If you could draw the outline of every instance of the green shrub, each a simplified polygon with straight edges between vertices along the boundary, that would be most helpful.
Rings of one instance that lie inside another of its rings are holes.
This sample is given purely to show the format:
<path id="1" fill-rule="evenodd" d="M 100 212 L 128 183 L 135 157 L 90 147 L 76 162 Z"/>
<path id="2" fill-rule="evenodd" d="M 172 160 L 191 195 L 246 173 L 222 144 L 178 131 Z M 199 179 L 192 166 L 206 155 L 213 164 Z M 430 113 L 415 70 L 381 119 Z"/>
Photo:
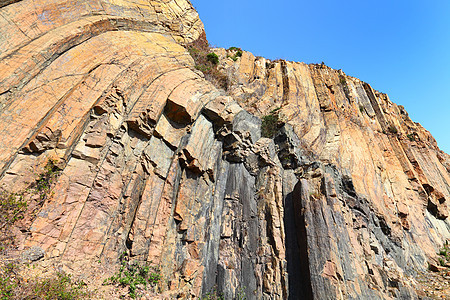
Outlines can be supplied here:
<path id="1" fill-rule="evenodd" d="M 217 291 L 217 290 L 216 286 L 212 291 L 205 294 L 199 299 L 204 300 L 223 300 L 225 299 L 223 293 Z"/>
<path id="2" fill-rule="evenodd" d="M 41 200 L 45 200 L 49 194 L 50 190 L 52 184 L 60 174 L 60 170 L 57 165 L 57 161 L 55 160 L 50 159 L 47 163 L 44 168 L 44 171 L 40 174 L 39 174 L 35 184 L 35 189 L 40 195 Z"/>
<path id="3" fill-rule="evenodd" d="M 269 113 L 274 114 L 280 111 L 281 109 L 281 107 L 279 107 L 274 109 Z"/>
<path id="4" fill-rule="evenodd" d="M 278 129 L 279 118 L 278 113 L 275 112 L 270 114 L 263 117 L 261 127 L 261 133 L 262 137 L 271 138 L 273 138 Z"/>
<path id="5" fill-rule="evenodd" d="M 236 53 L 232 56 L 227 56 L 229 57 L 234 61 L 238 61 L 236 60 L 240 57 L 242 57 L 243 53 L 242 49 L 237 47 L 231 47 L 227 50 L 230 51 L 234 52 Z"/>
<path id="6" fill-rule="evenodd" d="M 14 296 L 19 284 L 19 280 L 16 275 L 16 268 L 14 264 L 10 263 L 9 263 L 1 267 L 0 268 L 0 299 L 3 300 L 9 299 L 13 299 Z"/>
<path id="7" fill-rule="evenodd" d="M 203 73 L 206 73 L 210 71 L 211 69 L 211 67 L 202 65 L 196 65 L 195 68 Z"/>
<path id="8" fill-rule="evenodd" d="M 439 250 L 438 255 L 441 257 L 438 257 L 438 261 L 441 266 L 445 266 L 448 261 L 450 261 L 450 248 L 448 242 L 449 241 L 446 241 L 444 247 Z"/>
<path id="9" fill-rule="evenodd" d="M 136 298 L 139 287 L 139 284 L 146 288 L 148 284 L 153 287 L 157 285 L 161 278 L 159 270 L 152 268 L 146 265 L 142 266 L 136 262 L 132 263 L 128 262 L 127 257 L 125 252 L 120 258 L 121 262 L 121 266 L 118 272 L 114 275 L 105 281 L 105 284 L 111 283 L 116 284 L 123 287 L 128 287 L 129 295 L 132 298 Z"/>
<path id="10" fill-rule="evenodd" d="M 412 133 L 408 134 L 407 133 L 407 137 L 411 142 L 415 141 L 415 135 Z"/>
<path id="11" fill-rule="evenodd" d="M 240 287 L 238 291 L 236 297 L 237 300 L 247 300 L 247 298 L 244 288 Z"/>
<path id="12" fill-rule="evenodd" d="M 442 256 L 446 259 L 450 259 L 450 249 L 448 245 L 448 244 L 447 240 L 446 243 L 443 247 L 443 248 L 440 249 L 438 255 Z"/>
<path id="13" fill-rule="evenodd" d="M 217 65 L 219 62 L 219 58 L 216 53 L 210 52 L 212 53 L 207 54 L 207 60 L 213 64 L 213 65 Z"/>
<path id="14" fill-rule="evenodd" d="M 236 47 L 232 46 L 233 47 L 228 48 L 228 51 L 242 51 L 241 48 Z"/>

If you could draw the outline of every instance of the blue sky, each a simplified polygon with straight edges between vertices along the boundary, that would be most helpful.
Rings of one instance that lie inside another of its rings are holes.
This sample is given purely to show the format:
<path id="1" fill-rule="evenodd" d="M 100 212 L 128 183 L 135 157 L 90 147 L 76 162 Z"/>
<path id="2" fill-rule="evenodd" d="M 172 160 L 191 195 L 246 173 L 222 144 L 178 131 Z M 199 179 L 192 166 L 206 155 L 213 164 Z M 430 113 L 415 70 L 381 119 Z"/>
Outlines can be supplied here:
<path id="1" fill-rule="evenodd" d="M 333 0 L 298 1 L 283 0 L 273 1 L 261 0 L 221 1 L 191 0 L 205 25 L 208 40 L 212 45 L 222 47 L 238 46 L 257 55 L 272 59 L 282 59 L 312 63 L 319 63 L 323 61 L 330 67 L 343 70 L 346 74 L 356 77 L 371 84 L 375 89 L 388 94 L 392 101 L 405 106 L 412 120 L 420 123 L 433 134 L 442 150 L 450 154 L 450 1 L 382 0 L 375 1 Z"/>

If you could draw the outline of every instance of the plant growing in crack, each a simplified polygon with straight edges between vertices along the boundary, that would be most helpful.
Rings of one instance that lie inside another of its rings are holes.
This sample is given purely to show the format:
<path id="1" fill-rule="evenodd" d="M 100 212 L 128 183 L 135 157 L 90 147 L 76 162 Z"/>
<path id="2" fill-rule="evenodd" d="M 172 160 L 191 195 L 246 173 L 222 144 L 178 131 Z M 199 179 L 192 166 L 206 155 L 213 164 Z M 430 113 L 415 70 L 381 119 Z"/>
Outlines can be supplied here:
<path id="1" fill-rule="evenodd" d="M 245 291 L 243 287 L 240 287 L 238 290 L 236 297 L 236 299 L 241 300 L 247 300 L 247 297 Z"/>
<path id="2" fill-rule="evenodd" d="M 415 137 L 414 133 L 409 133 L 411 134 L 407 134 L 407 138 L 410 139 L 408 140 L 412 142 L 415 141 Z"/>
<path id="3" fill-rule="evenodd" d="M 105 280 L 104 284 L 116 284 L 122 287 L 128 287 L 128 293 L 131 298 L 135 298 L 139 295 L 139 290 L 144 289 L 149 285 L 155 288 L 161 279 L 159 269 L 151 267 L 148 265 L 143 265 L 138 262 L 131 262 L 126 252 L 125 252 L 119 257 L 121 264 L 119 271 L 111 277 Z"/>
<path id="4" fill-rule="evenodd" d="M 217 291 L 217 287 L 215 286 L 211 291 L 203 295 L 200 299 L 203 300 L 223 300 L 225 299 L 223 293 Z"/>
<path id="5" fill-rule="evenodd" d="M 43 172 L 37 175 L 37 179 L 27 189 L 17 192 L 9 192 L 5 190 L 0 190 L 0 251 L 4 251 L 10 248 L 15 243 L 15 239 L 11 229 L 15 226 L 19 226 L 22 230 L 25 225 L 16 222 L 25 218 L 34 218 L 35 214 L 40 208 L 51 193 L 51 188 L 60 173 L 60 170 L 57 166 L 57 161 L 51 159 L 46 164 Z M 32 197 L 32 195 L 36 195 L 40 195 L 37 197 Z M 34 204 L 29 203 L 29 201 L 33 202 Z"/>
<path id="6" fill-rule="evenodd" d="M 450 260 L 450 247 L 448 241 L 446 241 L 444 245 L 439 251 L 438 255 L 439 255 L 438 259 L 439 263 L 441 266 L 445 266 Z"/>
<path id="7" fill-rule="evenodd" d="M 17 221 L 24 218 L 24 215 L 27 209 L 27 202 L 24 200 L 23 193 L 11 193 L 4 191 L 0 191 L 0 251 L 4 251 L 10 246 L 14 244 L 14 236 L 11 230 L 12 225 Z"/>
<path id="8" fill-rule="evenodd" d="M 53 159 L 50 159 L 45 166 L 43 172 L 39 174 L 36 180 L 34 189 L 40 196 L 41 201 L 46 200 L 50 192 L 52 184 L 54 183 L 59 175 L 61 170 L 57 165 L 57 161 Z"/>
<path id="9" fill-rule="evenodd" d="M 281 107 L 273 110 L 267 115 L 262 118 L 261 131 L 261 133 L 262 137 L 271 138 L 273 138 L 276 133 L 281 122 L 279 118 L 279 111 Z"/>
<path id="10" fill-rule="evenodd" d="M 361 103 L 359 106 L 359 111 L 362 113 L 364 113 L 365 109 L 363 105 Z"/>

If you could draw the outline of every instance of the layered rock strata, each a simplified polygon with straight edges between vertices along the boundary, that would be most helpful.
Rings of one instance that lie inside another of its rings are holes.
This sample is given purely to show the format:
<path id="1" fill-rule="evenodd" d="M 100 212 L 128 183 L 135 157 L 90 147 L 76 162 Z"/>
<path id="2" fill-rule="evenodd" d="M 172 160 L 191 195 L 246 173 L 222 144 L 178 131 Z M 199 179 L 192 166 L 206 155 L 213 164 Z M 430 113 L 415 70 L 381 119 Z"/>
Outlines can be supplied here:
<path id="1" fill-rule="evenodd" d="M 432 136 L 418 124 L 411 121 L 404 108 L 391 102 L 387 95 L 375 91 L 366 83 L 325 66 L 263 59 L 246 52 L 234 61 L 229 50 L 215 49 L 220 59 L 220 69 L 230 78 L 228 91 L 219 90 L 203 78 L 183 45 L 200 38 L 204 27 L 189 1 L 39 1 L 23 0 L 16 3 L 0 3 L 0 63 L 2 71 L 0 75 L 0 185 L 9 192 L 24 189 L 36 180 L 36 176 L 49 160 L 56 161 L 61 171 L 52 191 L 25 230 L 18 234 L 18 254 L 37 248 L 40 255 L 36 264 L 45 269 L 56 264 L 76 275 L 87 274 L 86 265 L 95 271 L 98 265 L 117 267 L 120 255 L 125 252 L 133 259 L 158 266 L 163 277 L 157 288 L 167 297 L 195 298 L 215 291 L 230 299 L 244 296 L 249 299 L 381 299 L 398 298 L 417 299 L 415 276 L 426 269 L 436 256 L 436 252 L 450 236 L 446 201 L 450 198 L 450 157 L 438 149 Z M 262 118 L 269 114 L 278 114 L 280 122 L 275 135 L 269 138 L 261 137 Z"/>

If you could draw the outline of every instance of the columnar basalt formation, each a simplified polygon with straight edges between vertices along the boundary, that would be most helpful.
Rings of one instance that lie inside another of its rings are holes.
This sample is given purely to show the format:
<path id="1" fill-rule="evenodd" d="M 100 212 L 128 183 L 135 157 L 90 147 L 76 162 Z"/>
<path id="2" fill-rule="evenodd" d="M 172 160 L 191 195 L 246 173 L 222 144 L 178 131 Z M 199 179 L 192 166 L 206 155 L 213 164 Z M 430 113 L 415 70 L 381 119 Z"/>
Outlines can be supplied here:
<path id="1" fill-rule="evenodd" d="M 35 248 L 43 253 L 35 263 L 41 270 L 56 265 L 76 276 L 84 275 L 93 282 L 110 277 L 124 251 L 133 259 L 160 267 L 162 278 L 158 287 L 161 297 L 195 298 L 215 291 L 230 299 L 245 295 L 246 299 L 418 299 L 415 277 L 435 262 L 437 250 L 450 238 L 447 203 L 450 198 L 450 157 L 438 149 L 435 139 L 420 124 L 412 122 L 404 109 L 366 83 L 325 66 L 283 61 L 272 61 L 244 52 L 241 57 L 233 56 L 236 50 L 214 49 L 219 57 L 219 68 L 229 79 L 228 91 L 220 90 L 204 79 L 184 45 L 204 36 L 203 24 L 188 0 L 144 1 L 137 0 L 41 1 L 0 1 L 0 132 L 0 186 L 9 191 L 23 190 L 33 182 L 49 160 L 55 161 L 61 172 L 44 202 L 33 208 L 37 211 L 17 225 L 17 256 Z M 270 114 L 277 114 L 279 121 L 275 136 L 261 137 L 261 119 Z M 110 268 L 104 273 L 96 272 L 103 266 Z M 36 195 L 26 194 L 28 200 L 35 200 Z"/>

